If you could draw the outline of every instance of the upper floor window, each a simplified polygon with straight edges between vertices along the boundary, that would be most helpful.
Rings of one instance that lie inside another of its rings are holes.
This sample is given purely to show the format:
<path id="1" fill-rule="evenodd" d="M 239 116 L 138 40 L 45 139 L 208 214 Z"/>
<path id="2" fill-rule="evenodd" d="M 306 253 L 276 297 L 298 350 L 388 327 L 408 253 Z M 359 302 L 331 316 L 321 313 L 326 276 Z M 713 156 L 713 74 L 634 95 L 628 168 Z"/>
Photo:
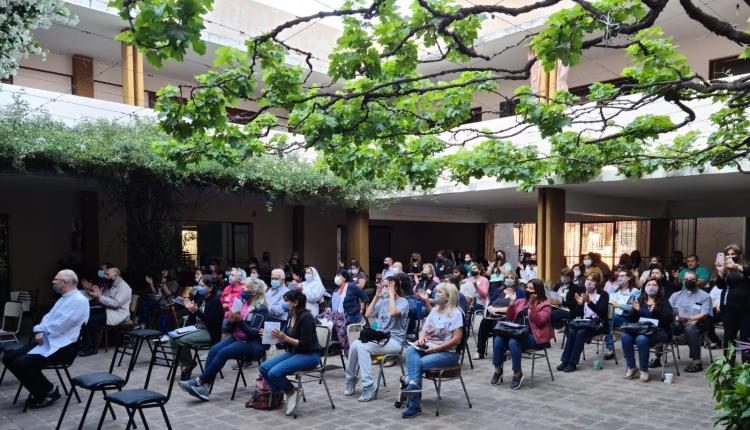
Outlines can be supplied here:
<path id="1" fill-rule="evenodd" d="M 709 63 L 709 80 L 717 79 L 746 74 L 750 73 L 750 59 L 742 59 L 735 57 L 729 57 L 720 59 L 712 60 Z"/>

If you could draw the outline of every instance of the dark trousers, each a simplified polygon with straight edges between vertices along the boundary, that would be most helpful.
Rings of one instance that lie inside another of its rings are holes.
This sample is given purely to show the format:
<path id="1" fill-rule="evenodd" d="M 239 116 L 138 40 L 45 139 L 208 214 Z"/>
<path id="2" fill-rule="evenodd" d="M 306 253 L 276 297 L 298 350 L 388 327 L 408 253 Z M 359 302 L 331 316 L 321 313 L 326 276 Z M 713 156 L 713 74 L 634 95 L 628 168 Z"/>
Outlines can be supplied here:
<path id="1" fill-rule="evenodd" d="M 97 348 L 98 339 L 102 326 L 106 325 L 106 309 L 102 308 L 91 308 L 89 319 L 86 324 L 82 337 L 82 350 L 91 350 Z"/>
<path id="2" fill-rule="evenodd" d="M 570 311 L 564 309 L 558 308 L 553 308 L 551 314 L 551 323 L 554 328 L 559 329 L 564 327 L 566 321 L 571 319 Z"/>
<path id="3" fill-rule="evenodd" d="M 477 331 L 477 353 L 481 356 L 486 355 L 487 344 L 489 336 L 492 330 L 497 323 L 498 320 L 494 319 L 483 318 L 480 323 L 479 327 Z"/>
<path id="4" fill-rule="evenodd" d="M 700 361 L 701 357 L 701 349 L 702 337 L 707 329 L 707 324 L 702 321 L 694 324 L 680 324 L 676 330 L 677 334 L 682 334 L 684 340 L 689 347 L 689 359 Z"/>
<path id="5" fill-rule="evenodd" d="M 721 322 L 721 317 L 719 313 L 715 311 L 714 315 L 709 318 L 709 325 L 707 334 L 711 343 L 721 343 L 721 340 L 716 333 L 715 329 L 716 325 Z"/>
<path id="6" fill-rule="evenodd" d="M 567 365 L 578 365 L 586 342 L 590 340 L 594 336 L 601 333 L 597 331 L 589 328 L 575 329 L 568 327 L 567 332 L 565 347 L 561 358 L 561 362 Z"/>
<path id="7" fill-rule="evenodd" d="M 724 344 L 725 350 L 731 344 L 735 344 L 739 334 L 739 339 L 746 342 L 750 340 L 750 313 L 746 307 L 725 306 L 721 311 L 722 318 L 724 326 Z M 748 354 L 743 354 L 743 362 L 748 361 Z"/>
<path id="8" fill-rule="evenodd" d="M 53 386 L 42 372 L 42 368 L 48 365 L 70 363 L 75 359 L 78 351 L 77 345 L 74 343 L 60 349 L 48 357 L 36 354 L 28 354 L 28 352 L 36 346 L 36 344 L 26 345 L 17 349 L 4 353 L 3 362 L 7 369 L 11 371 L 19 381 L 31 394 L 36 401 L 40 401 L 44 399 L 48 393 L 52 390 Z"/>

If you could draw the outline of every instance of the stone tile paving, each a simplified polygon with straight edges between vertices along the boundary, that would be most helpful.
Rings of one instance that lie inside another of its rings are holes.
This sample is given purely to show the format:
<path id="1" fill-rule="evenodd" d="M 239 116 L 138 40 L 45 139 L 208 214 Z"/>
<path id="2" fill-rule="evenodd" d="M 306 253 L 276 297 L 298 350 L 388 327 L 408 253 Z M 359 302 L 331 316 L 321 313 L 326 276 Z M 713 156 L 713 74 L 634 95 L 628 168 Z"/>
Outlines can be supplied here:
<path id="1" fill-rule="evenodd" d="M 544 361 L 537 361 L 534 388 L 529 388 L 531 361 L 523 360 L 523 366 L 528 378 L 520 391 L 509 390 L 509 377 L 502 386 L 491 386 L 488 382 L 492 372 L 490 359 L 476 360 L 472 371 L 466 362 L 463 374 L 473 406 L 469 410 L 458 380 L 444 383 L 439 417 L 435 416 L 435 391 L 431 385 L 425 385 L 422 416 L 409 420 L 403 420 L 394 405 L 400 371 L 397 365 L 386 369 L 387 387 L 381 387 L 377 400 L 367 403 L 358 403 L 357 396 L 343 397 L 344 374 L 340 368 L 325 374 L 336 406 L 332 411 L 321 384 L 306 384 L 307 402 L 300 404 L 298 418 L 287 417 L 280 411 L 269 412 L 246 409 L 244 405 L 254 385 L 257 368 L 246 369 L 249 388 L 240 387 L 235 401 L 229 401 L 236 372 L 231 369 L 231 361 L 224 369 L 225 379 L 218 379 L 209 402 L 200 402 L 175 387 L 167 407 L 173 429 L 306 429 L 402 429 L 406 428 L 435 429 L 523 429 L 538 428 L 547 430 L 614 429 L 652 430 L 674 428 L 682 430 L 711 428 L 714 413 L 711 395 L 704 373 L 691 374 L 681 373 L 671 386 L 654 380 L 647 384 L 623 380 L 624 360 L 617 366 L 609 360 L 602 371 L 593 371 L 591 364 L 595 346 L 587 345 L 588 359 L 577 373 L 566 374 L 555 370 L 561 351 L 557 343 L 549 350 L 555 381 L 551 380 Z M 28 430 L 54 428 L 63 405 L 62 399 L 50 408 L 23 413 L 21 404 L 10 404 L 19 384 L 9 372 L 0 388 L 0 430 Z M 78 359 L 70 371 L 74 375 L 95 371 L 106 371 L 112 352 Z M 144 349 L 127 388 L 141 388 L 145 380 L 148 359 Z M 83 407 L 73 400 L 66 415 L 63 429 L 77 428 Z M 99 393 L 94 400 L 84 428 L 95 429 L 104 404 Z M 149 389 L 167 393 L 166 368 L 156 366 Z M 150 429 L 166 428 L 158 408 L 145 411 Z M 114 407 L 118 418 L 115 422 L 108 415 L 104 429 L 125 428 L 126 416 L 122 408 Z M 681 369 L 687 365 L 687 347 L 682 347 Z M 510 362 L 505 365 L 506 376 L 510 373 Z M 124 366 L 115 371 L 124 375 Z M 54 373 L 50 371 L 49 378 L 55 380 Z M 472 338 L 471 351 L 475 350 Z"/>

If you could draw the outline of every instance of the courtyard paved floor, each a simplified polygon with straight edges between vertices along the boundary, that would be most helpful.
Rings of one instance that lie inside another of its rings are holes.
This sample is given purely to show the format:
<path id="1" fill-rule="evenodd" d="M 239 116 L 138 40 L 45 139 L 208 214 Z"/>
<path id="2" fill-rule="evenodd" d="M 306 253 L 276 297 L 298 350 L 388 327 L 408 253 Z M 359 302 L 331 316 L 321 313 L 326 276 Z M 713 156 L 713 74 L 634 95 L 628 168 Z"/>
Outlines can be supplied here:
<path id="1" fill-rule="evenodd" d="M 711 394 L 704 373 L 692 374 L 683 373 L 670 385 L 654 380 L 649 383 L 623 380 L 624 361 L 619 350 L 620 366 L 608 360 L 603 371 L 593 371 L 591 363 L 595 350 L 593 345 L 587 346 L 588 359 L 577 373 L 566 374 L 554 370 L 561 352 L 558 344 L 553 344 L 550 353 L 555 380 L 551 380 L 544 361 L 537 361 L 534 389 L 528 386 L 531 361 L 523 360 L 523 366 L 528 378 L 521 390 L 509 390 L 509 377 L 502 386 L 491 386 L 488 382 L 492 372 L 490 359 L 475 361 L 473 371 L 465 361 L 463 374 L 473 406 L 468 408 L 458 380 L 444 383 L 440 417 L 435 416 L 435 391 L 431 385 L 426 385 L 423 397 L 423 415 L 411 420 L 403 420 L 394 405 L 400 371 L 397 366 L 386 369 L 387 388 L 381 388 L 378 399 L 369 403 L 358 403 L 357 396 L 343 397 L 344 374 L 341 368 L 325 373 L 336 407 L 332 410 L 321 385 L 311 384 L 306 385 L 307 402 L 300 405 L 298 418 L 287 417 L 280 411 L 258 411 L 244 407 L 257 375 L 257 367 L 247 369 L 249 388 L 240 388 L 235 401 L 229 401 L 236 372 L 229 362 L 224 369 L 225 380 L 218 379 L 209 402 L 200 402 L 175 387 L 166 409 L 174 429 L 336 429 L 397 429 L 410 428 L 433 429 L 455 428 L 472 429 L 617 429 L 652 430 L 674 428 L 683 430 L 711 428 L 714 414 Z M 22 413 L 21 401 L 16 405 L 11 404 L 19 383 L 8 373 L 0 389 L 0 430 L 28 430 L 54 428 L 63 405 L 63 399 L 50 408 Z M 106 371 L 112 353 L 79 358 L 71 369 L 72 376 L 93 371 Z M 142 352 L 127 388 L 142 388 L 148 366 L 148 354 Z M 91 430 L 96 427 L 104 403 L 99 393 L 95 398 L 84 427 Z M 156 367 L 149 389 L 167 393 L 166 368 Z M 77 428 L 83 407 L 72 401 L 62 428 Z M 116 407 L 117 421 L 108 416 L 104 429 L 124 429 L 126 422 L 124 410 Z M 158 409 L 146 411 L 150 428 L 166 428 Z M 687 365 L 687 347 L 683 346 L 680 369 Z M 510 363 L 505 363 L 506 377 L 510 372 Z M 126 369 L 124 364 L 117 372 L 124 375 Z M 473 338 L 469 347 L 475 351 Z M 50 371 L 50 380 L 56 380 Z"/>

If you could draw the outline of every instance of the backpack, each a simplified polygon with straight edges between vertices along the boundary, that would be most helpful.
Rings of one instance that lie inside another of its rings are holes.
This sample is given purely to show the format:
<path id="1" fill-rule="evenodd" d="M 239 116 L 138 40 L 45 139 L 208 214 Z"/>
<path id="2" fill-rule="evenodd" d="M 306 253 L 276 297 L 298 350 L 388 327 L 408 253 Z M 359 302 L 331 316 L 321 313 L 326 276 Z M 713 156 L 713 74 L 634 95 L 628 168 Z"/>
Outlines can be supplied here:
<path id="1" fill-rule="evenodd" d="M 262 410 L 270 410 L 279 408 L 282 405 L 283 395 L 279 394 L 273 397 L 272 403 L 270 403 L 271 397 L 271 390 L 270 388 L 262 376 L 258 376 L 256 380 L 256 387 L 246 405 L 246 407 Z"/>

